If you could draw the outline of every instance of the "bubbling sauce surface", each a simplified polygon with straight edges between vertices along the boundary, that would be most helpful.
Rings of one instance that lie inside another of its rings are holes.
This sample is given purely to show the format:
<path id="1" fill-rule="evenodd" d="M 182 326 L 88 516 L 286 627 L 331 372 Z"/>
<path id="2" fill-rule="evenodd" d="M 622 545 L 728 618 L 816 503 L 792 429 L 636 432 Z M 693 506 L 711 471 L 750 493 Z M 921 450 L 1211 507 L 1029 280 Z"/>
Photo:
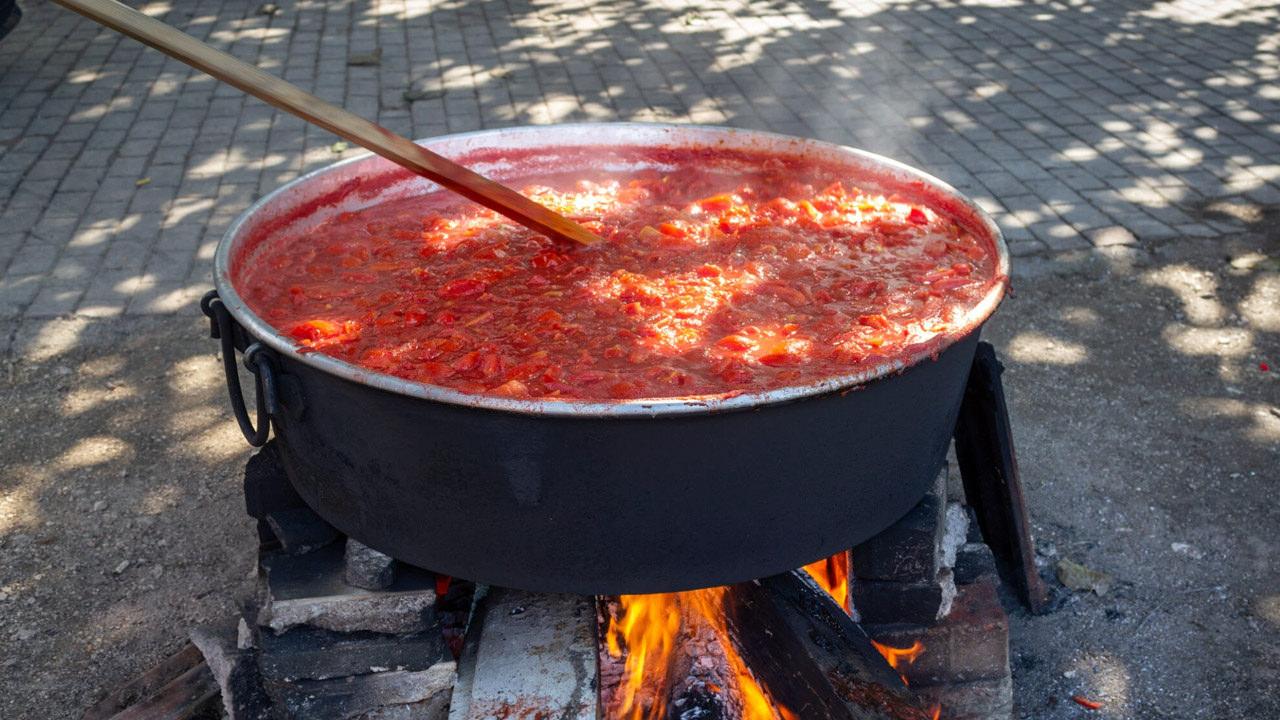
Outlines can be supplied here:
<path id="1" fill-rule="evenodd" d="M 915 354 L 963 330 L 961 317 L 999 282 L 992 244 L 927 207 L 860 191 L 832 169 L 810 168 L 779 158 L 763 159 L 747 173 L 735 162 L 716 163 L 714 153 L 671 172 L 647 171 L 616 174 L 590 170 L 508 183 L 604 237 L 605 242 L 584 248 L 549 239 L 445 192 L 391 201 L 354 213 L 341 214 L 304 233 L 283 229 L 263 239 L 234 273 L 236 287 L 254 312 L 304 347 L 372 370 L 468 393 L 535 399 L 608 400 L 742 394 L 804 384 L 866 370 Z"/>

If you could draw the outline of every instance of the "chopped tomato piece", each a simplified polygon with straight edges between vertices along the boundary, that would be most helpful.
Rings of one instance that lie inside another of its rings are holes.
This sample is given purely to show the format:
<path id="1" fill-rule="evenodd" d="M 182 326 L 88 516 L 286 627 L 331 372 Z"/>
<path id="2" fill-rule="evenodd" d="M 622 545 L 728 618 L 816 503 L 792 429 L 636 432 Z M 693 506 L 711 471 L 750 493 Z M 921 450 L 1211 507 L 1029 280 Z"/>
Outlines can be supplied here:
<path id="1" fill-rule="evenodd" d="M 517 380 L 510 380 L 492 389 L 495 394 L 513 397 L 528 397 L 530 393 L 528 387 L 523 383 Z"/>
<path id="2" fill-rule="evenodd" d="M 309 341 L 313 342 L 335 337 L 342 333 L 342 326 L 335 322 L 319 319 L 302 322 L 296 325 L 291 329 L 289 334 L 296 339 Z"/>
<path id="3" fill-rule="evenodd" d="M 699 200 L 696 204 L 706 211 L 719 212 L 727 210 L 733 207 L 735 203 L 734 197 L 729 194 L 720 194 Z"/>
<path id="4" fill-rule="evenodd" d="M 881 329 L 888 329 L 893 326 L 888 319 L 882 314 L 869 314 L 860 316 L 858 320 L 860 324 L 870 327 Z"/>
<path id="5" fill-rule="evenodd" d="M 439 294 L 442 298 L 451 299 L 471 297 L 477 296 L 483 293 L 488 287 L 485 283 L 472 279 L 465 279 L 455 280 L 448 283 L 440 289 Z"/>
<path id="6" fill-rule="evenodd" d="M 658 225 L 657 230 L 662 234 L 672 238 L 681 239 L 685 238 L 688 234 L 686 230 L 677 225 L 667 222 Z"/>
<path id="7" fill-rule="evenodd" d="M 724 337 L 717 342 L 717 346 L 732 351 L 745 351 L 755 347 L 755 343 L 747 337 L 735 334 Z"/>

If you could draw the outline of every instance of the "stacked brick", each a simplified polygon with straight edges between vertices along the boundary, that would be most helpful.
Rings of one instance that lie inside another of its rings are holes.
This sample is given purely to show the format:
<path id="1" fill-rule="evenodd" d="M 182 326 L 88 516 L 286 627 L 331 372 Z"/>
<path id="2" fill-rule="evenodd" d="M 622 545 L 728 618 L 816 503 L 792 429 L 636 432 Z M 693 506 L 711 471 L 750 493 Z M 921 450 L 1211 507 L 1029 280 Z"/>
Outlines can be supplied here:
<path id="1" fill-rule="evenodd" d="M 457 667 L 441 629 L 444 611 L 438 604 L 436 576 L 399 563 L 342 535 L 305 507 L 290 487 L 270 445 L 250 461 L 245 476 L 247 511 L 259 521 L 261 590 L 259 607 L 250 608 L 229 627 L 217 626 L 198 629 L 191 634 L 219 684 L 225 713 L 231 720 L 372 717 L 406 720 L 444 720 L 448 715 Z"/>
<path id="2" fill-rule="evenodd" d="M 897 669 L 914 690 L 941 707 L 941 717 L 951 720 L 1008 720 L 1012 713 L 1012 689 L 1008 650 L 1009 622 L 996 591 L 999 581 L 990 549 L 969 532 L 968 514 L 960 503 L 947 503 L 947 473 L 945 467 L 935 487 L 912 511 L 888 529 L 850 551 L 853 579 L 850 588 L 854 616 L 873 640 L 885 646 L 904 650 L 921 645 L 913 660 L 902 659 Z"/>

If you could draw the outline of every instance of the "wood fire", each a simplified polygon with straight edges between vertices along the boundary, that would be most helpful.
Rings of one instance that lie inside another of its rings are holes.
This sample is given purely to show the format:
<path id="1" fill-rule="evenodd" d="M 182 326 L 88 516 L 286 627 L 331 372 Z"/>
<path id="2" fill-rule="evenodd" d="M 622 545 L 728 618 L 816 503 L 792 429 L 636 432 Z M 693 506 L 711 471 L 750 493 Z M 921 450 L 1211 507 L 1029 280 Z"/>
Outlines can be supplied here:
<path id="1" fill-rule="evenodd" d="M 693 706 L 707 706 L 708 714 L 750 720 L 794 720 L 795 714 L 772 700 L 768 691 L 752 673 L 736 647 L 726 619 L 725 601 L 729 587 L 717 587 L 679 593 L 619 596 L 605 636 L 606 650 L 614 659 L 624 659 L 624 674 L 613 697 L 607 699 L 610 717 L 622 720 L 658 720 L 683 716 Z"/>
<path id="2" fill-rule="evenodd" d="M 849 589 L 849 580 L 851 571 L 849 552 L 840 552 L 830 557 L 808 564 L 803 568 L 821 587 L 837 601 L 846 612 L 851 612 Z"/>
<path id="3" fill-rule="evenodd" d="M 799 720 L 806 718 L 892 717 L 901 720 L 939 720 L 936 711 L 922 711 L 907 700 L 888 665 L 897 662 L 871 643 L 849 620 L 849 554 L 841 553 L 787 575 L 755 582 L 676 593 L 599 598 L 597 606 L 600 643 L 600 703 L 609 720 Z"/>

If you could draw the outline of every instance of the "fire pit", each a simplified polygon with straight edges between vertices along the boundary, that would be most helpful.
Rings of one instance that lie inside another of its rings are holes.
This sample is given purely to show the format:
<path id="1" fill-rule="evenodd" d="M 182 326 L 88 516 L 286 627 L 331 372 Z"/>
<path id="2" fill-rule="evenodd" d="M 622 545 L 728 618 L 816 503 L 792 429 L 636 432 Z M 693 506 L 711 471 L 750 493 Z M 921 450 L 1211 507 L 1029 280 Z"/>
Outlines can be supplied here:
<path id="1" fill-rule="evenodd" d="M 709 147 L 756 150 L 840 164 L 854 183 L 921 202 L 991 242 L 998 280 L 952 336 L 896 363 L 815 383 L 755 393 L 602 403 L 473 395 L 381 374 L 301 349 L 249 310 L 231 282 L 238 264 L 254 262 L 256 243 L 283 226 L 305 228 L 334 215 L 431 189 L 372 158 L 355 159 L 300 179 L 263 199 L 236 222 L 217 252 L 217 289 L 202 303 L 220 340 L 237 421 L 253 445 L 268 444 L 245 469 L 246 504 L 259 526 L 261 595 L 225 626 L 192 633 L 203 659 L 186 651 L 105 702 L 89 717 L 109 717 L 143 687 L 174 717 L 192 717 L 218 697 L 232 720 L 278 717 L 485 720 L 490 718 L 791 720 L 795 719 L 1002 720 L 1011 714 L 1007 619 L 997 597 L 998 571 L 1034 612 L 1044 605 L 1044 590 L 1036 574 L 995 353 L 977 335 L 1005 291 L 1008 260 L 998 231 L 981 211 L 939 181 L 886 159 L 831 145 L 754 132 L 669 126 L 593 125 L 497 131 L 430 140 L 431 147 L 499 178 L 520 164 L 560 167 L 586 149 L 626 163 L 628 148 L 679 154 Z M 258 419 L 250 422 L 234 365 L 237 349 L 255 376 Z M 944 459 L 953 437 L 963 483 L 949 483 Z"/>
<path id="2" fill-rule="evenodd" d="M 493 131 L 430 140 L 430 147 L 497 178 L 531 169 L 568 167 L 584 150 L 622 164 L 638 150 L 679 156 L 710 147 L 767 152 L 792 159 L 840 165 L 850 182 L 924 203 L 988 242 L 997 259 L 997 281 L 945 342 L 917 349 L 906 359 L 819 382 L 727 397 L 579 403 L 473 395 L 384 375 L 301 349 L 247 308 L 233 284 L 237 263 L 252 262 L 256 242 L 284 225 L 299 228 L 388 199 L 425 193 L 431 186 L 372 157 L 344 162 L 288 184 L 250 208 L 230 229 L 217 254 L 217 292 L 203 303 L 223 344 L 233 402 L 247 438 L 259 445 L 274 426 L 290 479 L 310 506 L 335 527 L 375 549 L 423 567 L 496 585 L 584 593 L 654 592 L 713 586 L 775 574 L 848 548 L 884 529 L 921 500 L 943 458 L 981 326 L 1004 294 L 1008 258 L 998 231 L 985 214 L 944 183 L 890 160 L 844 147 L 757 132 L 681 126 L 583 125 Z M 249 422 L 234 370 L 234 348 L 246 351 L 245 363 L 257 374 L 258 423 Z"/>
<path id="3" fill-rule="evenodd" d="M 373 717 L 466 720 L 551 717 L 579 720 L 646 718 L 799 719 L 810 718 L 1006 720 L 1011 714 L 1007 619 L 997 592 L 1004 581 L 1035 612 L 1044 608 L 1045 591 L 1035 571 L 994 351 L 982 343 L 968 381 L 954 441 L 961 482 L 944 467 L 921 502 L 889 528 L 855 547 L 787 574 L 679 595 L 599 596 L 552 594 L 475 585 L 404 564 L 341 534 L 312 511 L 285 475 L 276 441 L 253 457 L 244 471 L 247 512 L 258 520 L 261 593 L 227 622 L 193 631 L 191 646 L 90 709 L 85 718 L 197 718 L 225 711 L 234 720 Z"/>

